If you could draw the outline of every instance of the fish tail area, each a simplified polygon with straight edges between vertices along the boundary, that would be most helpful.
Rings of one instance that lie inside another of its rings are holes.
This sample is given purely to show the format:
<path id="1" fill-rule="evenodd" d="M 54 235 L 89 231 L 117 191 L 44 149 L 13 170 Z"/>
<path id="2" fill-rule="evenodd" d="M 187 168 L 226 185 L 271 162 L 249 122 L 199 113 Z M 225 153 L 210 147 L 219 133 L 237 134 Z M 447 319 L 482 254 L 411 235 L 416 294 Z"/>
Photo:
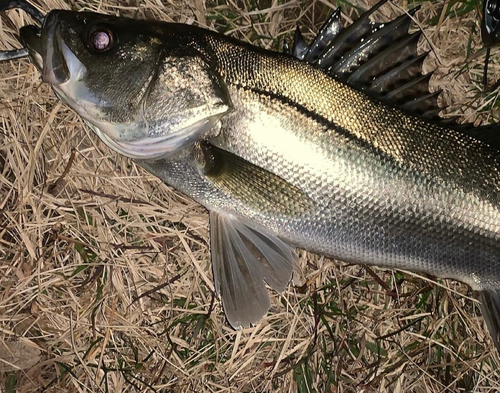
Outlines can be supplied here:
<path id="1" fill-rule="evenodd" d="M 479 298 L 481 303 L 481 307 L 482 313 L 487 325 L 490 335 L 497 350 L 500 352 L 500 289 L 486 289 L 478 292 Z"/>
<path id="2" fill-rule="evenodd" d="M 284 291 L 292 276 L 292 272 L 298 270 L 297 257 L 294 248 L 275 236 L 261 229 L 251 226 L 230 214 L 217 213 L 210 211 L 210 220 L 211 256 L 216 291 L 221 295 L 224 310 L 229 323 L 235 328 L 245 328 L 260 321 L 270 308 L 270 299 L 265 283 L 278 292 Z"/>

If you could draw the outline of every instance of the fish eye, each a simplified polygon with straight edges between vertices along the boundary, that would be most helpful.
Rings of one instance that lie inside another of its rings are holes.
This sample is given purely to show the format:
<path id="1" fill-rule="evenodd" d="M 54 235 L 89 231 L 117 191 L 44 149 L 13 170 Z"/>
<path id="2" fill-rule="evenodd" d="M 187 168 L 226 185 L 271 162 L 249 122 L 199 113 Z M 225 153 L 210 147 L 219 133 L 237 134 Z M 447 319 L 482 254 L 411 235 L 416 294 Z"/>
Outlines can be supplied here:
<path id="1" fill-rule="evenodd" d="M 108 50 L 113 46 L 114 42 L 114 34 L 108 28 L 102 27 L 97 27 L 90 32 L 89 39 L 89 44 L 90 48 L 96 52 L 104 52 Z"/>

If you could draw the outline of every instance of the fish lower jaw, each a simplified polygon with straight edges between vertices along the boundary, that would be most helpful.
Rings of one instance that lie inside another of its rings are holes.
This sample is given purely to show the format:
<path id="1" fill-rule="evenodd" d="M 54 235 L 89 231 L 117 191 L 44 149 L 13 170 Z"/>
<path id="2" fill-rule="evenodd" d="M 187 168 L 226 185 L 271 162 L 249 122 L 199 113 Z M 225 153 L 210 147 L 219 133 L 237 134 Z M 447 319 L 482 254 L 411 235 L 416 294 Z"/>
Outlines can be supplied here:
<path id="1" fill-rule="evenodd" d="M 127 142 L 116 141 L 96 127 L 92 127 L 94 131 L 106 145 L 119 153 L 133 159 L 157 159 L 162 157 L 171 153 L 171 142 L 169 136 L 158 137 L 154 138 L 144 138 L 140 140 Z"/>
<path id="2" fill-rule="evenodd" d="M 169 132 L 157 137 L 148 136 L 138 139 L 130 141 L 119 141 L 109 136 L 109 132 L 104 131 L 103 128 L 99 127 L 88 120 L 84 120 L 106 145 L 121 154 L 133 159 L 142 160 L 154 160 L 166 157 L 177 153 L 186 147 L 191 145 L 205 136 L 212 128 L 218 120 L 218 116 L 213 116 L 196 122 L 192 125 L 186 127 L 174 132 Z M 147 126 L 139 132 L 140 127 L 131 125 L 114 125 L 113 134 L 120 128 L 119 134 L 142 134 L 147 135 Z M 126 131 L 130 127 L 130 132 Z"/>

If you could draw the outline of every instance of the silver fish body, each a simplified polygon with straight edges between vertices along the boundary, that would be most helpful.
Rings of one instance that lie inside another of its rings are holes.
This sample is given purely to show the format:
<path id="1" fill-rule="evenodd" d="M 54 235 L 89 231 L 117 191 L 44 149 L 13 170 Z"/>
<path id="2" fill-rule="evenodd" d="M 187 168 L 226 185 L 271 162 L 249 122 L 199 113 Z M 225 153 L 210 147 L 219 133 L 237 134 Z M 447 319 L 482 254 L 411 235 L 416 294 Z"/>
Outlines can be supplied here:
<path id="1" fill-rule="evenodd" d="M 499 152 L 491 146 L 452 129 L 429 123 L 382 104 L 326 75 L 321 70 L 284 56 L 214 40 L 209 40 L 234 110 L 221 119 L 221 134 L 210 143 L 276 175 L 300 191 L 299 203 L 273 201 L 267 192 L 250 196 L 233 193 L 235 189 L 248 189 L 249 195 L 256 190 L 244 179 L 232 179 L 237 184 L 230 190 L 204 174 L 197 152 L 179 163 L 168 159 L 141 164 L 148 170 L 213 211 L 232 215 L 274 234 L 294 246 L 342 260 L 418 271 L 465 282 L 475 290 L 494 297 L 500 285 L 500 247 Z M 240 69 L 247 70 L 248 75 L 240 74 Z"/>
<path id="2" fill-rule="evenodd" d="M 193 185 L 199 165 L 195 164 L 189 177 L 166 168 L 167 160 L 144 164 L 150 171 L 211 209 L 230 213 L 255 222 L 298 247 L 346 261 L 359 262 L 426 272 L 442 277 L 456 278 L 477 289 L 498 287 L 500 283 L 500 156 L 497 151 L 484 143 L 450 129 L 431 124 L 374 101 L 363 94 L 335 80 L 312 66 L 275 53 L 251 52 L 248 48 L 210 40 L 219 71 L 228 89 L 234 111 L 221 119 L 222 134 L 210 142 L 278 176 L 302 191 L 312 202 L 308 209 L 286 210 L 277 205 L 266 208 L 229 194 L 201 175 Z M 245 66 L 247 76 L 238 72 Z"/>
<path id="3" fill-rule="evenodd" d="M 325 71 L 287 55 L 267 51 L 212 32 L 188 26 L 156 23 L 149 25 L 94 13 L 51 12 L 42 30 L 42 50 L 34 34 L 27 32 L 23 39 L 34 60 L 58 95 L 82 116 L 109 146 L 131 157 L 149 171 L 208 208 L 211 216 L 211 239 L 215 281 L 231 325 L 238 327 L 257 322 L 270 306 L 264 281 L 277 291 L 283 290 L 296 266 L 293 246 L 345 261 L 412 270 L 463 281 L 482 294 L 483 306 L 495 343 L 499 342 L 500 278 L 500 151 L 491 145 L 456 130 L 428 122 L 376 100 L 328 75 Z M 126 60 L 143 67 L 142 84 L 129 81 L 133 88 L 123 90 L 121 70 L 104 68 L 105 89 L 92 77 L 108 58 L 128 56 Z M 106 34 L 115 29 L 115 46 L 108 51 L 89 50 L 95 32 Z M 50 64 L 70 63 L 55 73 Z M 123 25 L 141 32 L 128 37 Z M 104 111 L 98 107 L 103 101 L 109 104 Z M 47 50 L 54 41 L 57 50 Z M 160 99 L 167 96 L 167 107 Z"/>

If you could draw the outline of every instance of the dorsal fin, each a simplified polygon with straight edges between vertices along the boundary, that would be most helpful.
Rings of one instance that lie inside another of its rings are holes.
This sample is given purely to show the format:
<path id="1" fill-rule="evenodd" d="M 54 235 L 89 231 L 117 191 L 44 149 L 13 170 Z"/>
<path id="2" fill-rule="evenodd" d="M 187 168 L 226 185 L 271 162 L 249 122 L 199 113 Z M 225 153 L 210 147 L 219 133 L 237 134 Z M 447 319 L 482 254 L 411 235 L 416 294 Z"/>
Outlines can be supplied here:
<path id="1" fill-rule="evenodd" d="M 310 45 L 306 41 L 297 26 L 292 54 L 296 57 L 327 70 L 330 74 L 357 89 L 365 92 L 374 98 L 403 110 L 407 113 L 421 117 L 443 126 L 448 127 L 482 141 L 499 150 L 500 150 L 500 124 L 495 124 L 477 127 L 470 124 L 457 124 L 454 118 L 440 118 L 439 113 L 443 108 L 438 107 L 437 98 L 442 91 L 429 92 L 429 83 L 432 73 L 422 74 L 423 63 L 429 52 L 417 55 L 417 45 L 422 33 L 419 31 L 412 34 L 408 33 L 412 18 L 419 6 L 386 23 L 378 24 L 371 22 L 368 18 L 387 1 L 382 0 L 363 14 L 350 25 L 344 28 L 342 24 L 340 8 L 334 11 L 321 28 Z"/>
<path id="2" fill-rule="evenodd" d="M 422 65 L 428 53 L 417 55 L 417 44 L 421 33 L 408 34 L 408 29 L 412 21 L 412 17 L 419 8 L 415 8 L 393 20 L 382 24 L 376 24 L 370 21 L 370 16 L 388 0 L 382 0 L 363 14 L 349 26 L 343 28 L 339 9 L 333 12 L 309 46 L 297 27 L 293 49 L 293 56 L 325 69 L 334 76 L 357 89 L 364 91 L 373 97 L 403 110 L 408 113 L 420 116 L 435 122 L 441 122 L 437 100 L 438 92 L 432 94 L 429 90 L 429 80 L 432 73 L 422 75 Z"/>
<path id="3" fill-rule="evenodd" d="M 341 13 L 341 9 L 340 7 L 333 12 L 320 29 L 318 33 L 313 41 L 308 47 L 308 51 L 306 52 L 304 60 L 311 63 L 315 62 L 337 35 L 338 35 L 342 28 L 342 21 L 340 17 Z"/>
<path id="4" fill-rule="evenodd" d="M 367 39 L 372 34 L 376 31 L 378 26 L 371 22 L 369 18 L 374 12 L 384 4 L 388 0 L 382 0 L 363 14 L 349 26 L 340 30 L 320 56 L 315 62 L 321 67 L 327 69 L 335 65 L 337 61 L 341 60 L 343 56 L 349 53 Z"/>

